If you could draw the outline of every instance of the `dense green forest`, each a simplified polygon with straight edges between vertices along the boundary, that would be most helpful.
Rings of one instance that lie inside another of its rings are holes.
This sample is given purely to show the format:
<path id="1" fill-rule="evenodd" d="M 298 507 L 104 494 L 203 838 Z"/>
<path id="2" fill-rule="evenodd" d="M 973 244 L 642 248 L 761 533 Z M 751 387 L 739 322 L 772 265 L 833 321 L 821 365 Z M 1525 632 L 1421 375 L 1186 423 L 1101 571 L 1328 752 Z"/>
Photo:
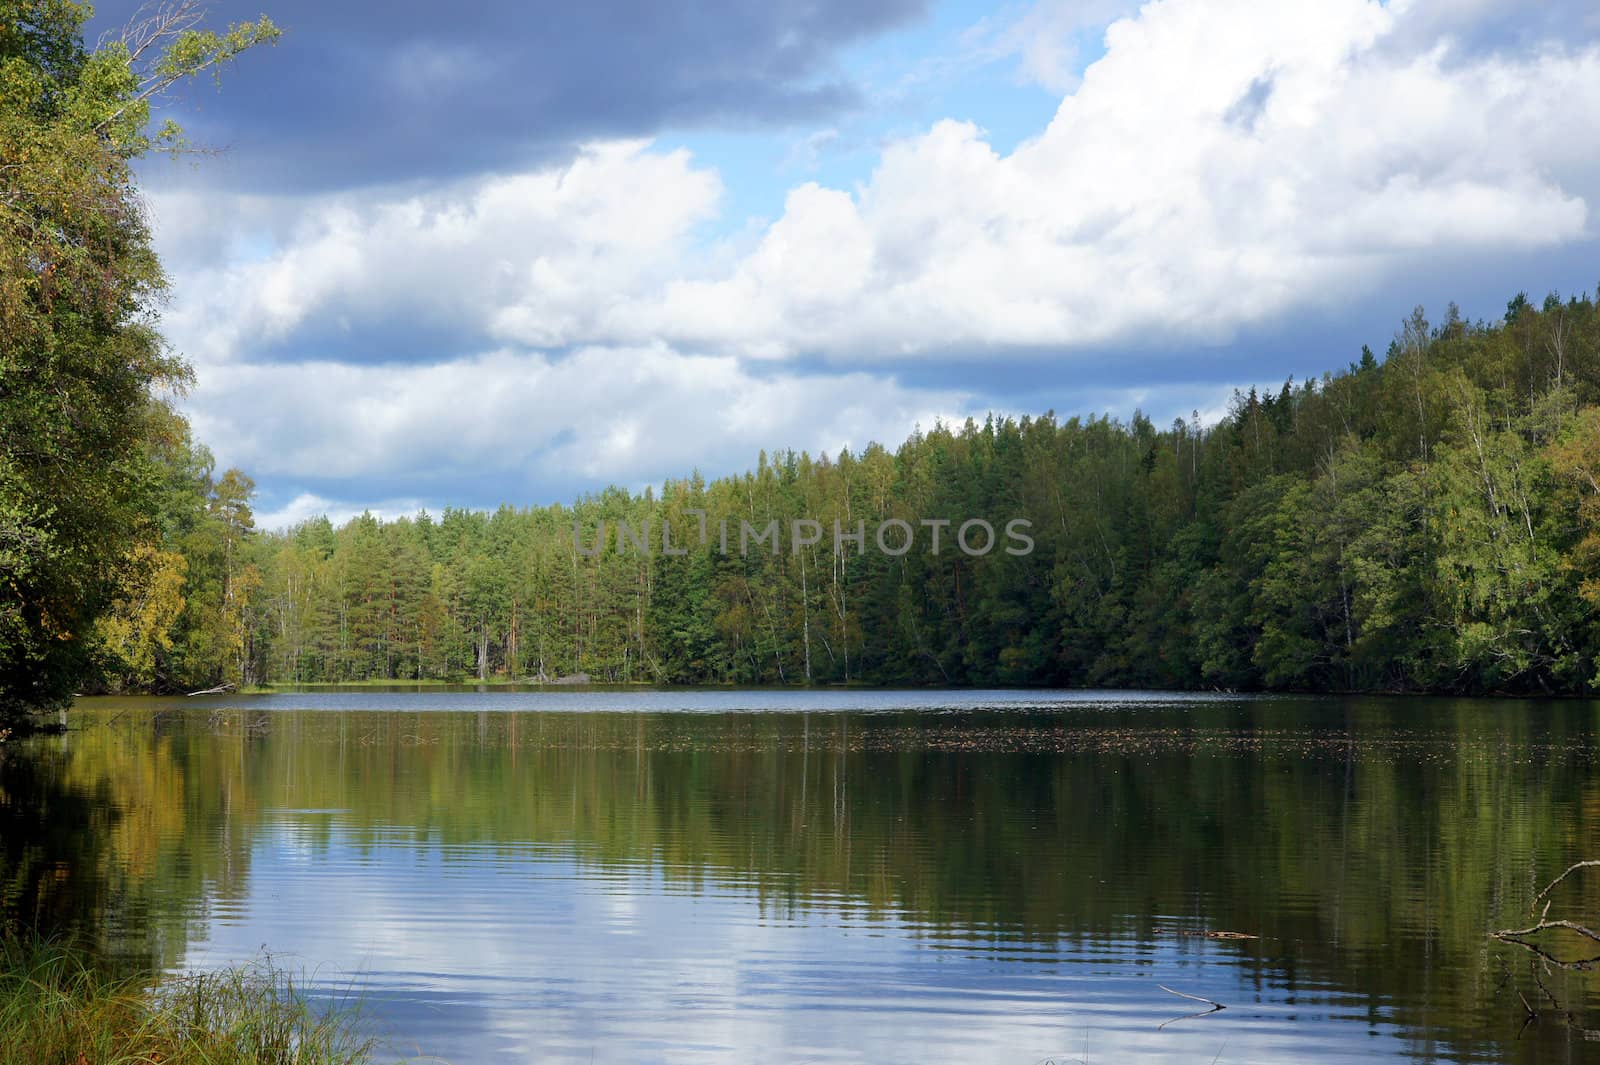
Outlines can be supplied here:
<path id="1" fill-rule="evenodd" d="M 778 451 L 741 476 L 673 481 L 638 497 L 616 488 L 561 506 L 304 524 L 287 532 L 254 529 L 251 479 L 236 469 L 219 474 L 173 405 L 189 374 L 156 329 L 165 282 L 134 183 L 133 162 L 155 147 L 182 147 L 180 130 L 151 130 L 151 105 L 171 86 L 278 35 L 266 19 L 218 34 L 196 28 L 197 11 L 85 48 L 86 7 L 63 0 L 30 0 L 0 15 L 0 283 L 0 717 L 8 719 L 91 690 L 180 690 L 214 685 L 585 675 L 602 682 L 778 684 L 1009 684 L 1586 693 L 1600 677 L 1600 322 L 1593 297 L 1513 299 L 1499 322 L 1464 322 L 1453 306 L 1436 327 L 1415 311 L 1380 360 L 1368 349 L 1343 372 L 1239 397 L 1218 423 L 1040 417 L 932 427 L 892 451 L 877 445 L 831 456 Z M 703 518 L 709 529 L 815 521 L 817 543 L 729 552 L 691 536 Z M 1027 522 L 1033 551 L 970 555 L 950 542 L 971 518 Z M 896 555 L 828 535 L 903 520 L 919 535 L 915 549 Z M 597 554 L 580 548 L 621 523 L 645 532 L 646 551 L 612 534 Z M 664 523 L 678 532 L 681 555 L 657 548 Z M 927 521 L 945 521 L 943 550 L 934 551 Z"/>
<path id="2" fill-rule="evenodd" d="M 446 512 L 387 522 L 365 515 L 336 528 L 321 518 L 280 533 L 252 530 L 249 481 L 235 470 L 213 479 L 202 448 L 176 447 L 144 572 L 153 575 L 101 622 L 104 677 L 117 687 L 588 675 L 602 682 L 781 684 L 1123 685 L 1189 688 L 1591 692 L 1600 678 L 1600 320 L 1593 298 L 1549 296 L 1540 307 L 1518 295 L 1499 323 L 1464 322 L 1453 307 L 1436 327 L 1414 312 L 1381 359 L 1367 349 L 1345 370 L 1274 392 L 1240 394 L 1220 422 L 1030 418 L 931 428 L 892 451 L 876 445 L 830 457 L 779 451 L 742 476 L 674 481 L 638 496 L 614 488 L 565 506 Z M 868 530 L 864 546 L 825 534 L 813 545 L 719 549 L 719 525 L 763 527 L 773 519 Z M 970 555 L 952 546 L 953 529 L 970 518 L 1031 521 L 1032 553 Z M 871 529 L 896 516 L 918 529 L 916 548 L 896 557 L 876 549 Z M 620 521 L 649 532 L 646 551 L 614 533 Z M 927 519 L 949 519 L 941 551 L 932 552 Z M 661 523 L 670 524 L 679 555 L 660 550 Z M 701 545 L 698 510 L 712 530 Z"/>

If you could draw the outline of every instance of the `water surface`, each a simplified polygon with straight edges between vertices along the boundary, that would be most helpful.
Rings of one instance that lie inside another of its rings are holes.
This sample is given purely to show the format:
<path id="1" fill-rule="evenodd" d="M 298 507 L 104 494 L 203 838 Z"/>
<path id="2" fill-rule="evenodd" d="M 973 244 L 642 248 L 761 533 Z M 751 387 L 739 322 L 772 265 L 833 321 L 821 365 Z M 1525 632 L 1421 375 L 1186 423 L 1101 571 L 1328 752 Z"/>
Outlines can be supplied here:
<path id="1" fill-rule="evenodd" d="M 398 1052 L 461 1062 L 1212 1062 L 1587 1060 L 1600 1019 L 1600 984 L 1485 936 L 1489 929 L 1525 923 L 1531 896 L 1570 860 L 1600 856 L 1596 704 L 1027 692 L 434 691 L 367 689 L 209 699 L 84 700 L 68 737 L 31 742 L 1 765 L 5 904 L 14 919 L 81 923 L 119 954 L 176 971 L 272 956 L 311 973 L 319 994 L 361 993 L 368 1023 Z M 1563 884 L 1551 912 L 1592 921 L 1600 910 L 1600 875 Z M 1581 944 L 1555 938 L 1544 943 L 1559 959 L 1582 958 Z M 1218 1012 L 1172 992 L 1224 1003 Z"/>

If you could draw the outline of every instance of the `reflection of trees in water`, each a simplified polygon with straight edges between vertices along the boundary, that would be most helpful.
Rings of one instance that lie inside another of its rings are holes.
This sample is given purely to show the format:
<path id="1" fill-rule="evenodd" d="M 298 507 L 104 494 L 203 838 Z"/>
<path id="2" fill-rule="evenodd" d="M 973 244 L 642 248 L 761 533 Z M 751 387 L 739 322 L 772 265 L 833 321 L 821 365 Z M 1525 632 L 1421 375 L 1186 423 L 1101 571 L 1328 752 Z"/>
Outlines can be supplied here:
<path id="1" fill-rule="evenodd" d="M 192 922 L 211 891 L 228 883 L 217 874 L 243 869 L 248 846 L 229 846 L 227 833 L 201 845 L 201 838 L 212 836 L 225 809 L 190 796 L 190 780 L 164 722 L 147 719 L 115 729 L 96 722 L 62 737 L 40 738 L 0 753 L 0 919 L 8 931 L 68 937 L 93 945 L 107 962 L 126 969 L 167 968 L 182 959 Z"/>
<path id="2" fill-rule="evenodd" d="M 1419 1049 L 1442 1037 L 1482 1050 L 1514 1035 L 1524 1015 L 1517 989 L 1539 990 L 1486 941 L 1598 827 L 1600 793 L 1589 764 L 1586 710 L 1575 704 L 1524 718 L 1473 704 L 1429 703 L 1426 716 L 1360 701 L 1321 704 L 1308 716 L 1279 701 L 1224 708 L 1204 718 L 1134 712 L 1028 718 L 1024 715 L 286 713 L 144 713 L 77 731 L 4 785 L 50 796 L 29 808 L 7 801 L 6 883 L 50 884 L 55 907 L 100 915 L 100 936 L 142 946 L 161 965 L 177 961 L 199 905 L 244 894 L 250 844 L 284 809 L 349 811 L 297 820 L 297 842 L 309 848 L 394 846 L 397 827 L 421 846 L 480 844 L 570 844 L 583 862 L 645 864 L 687 886 L 725 878 L 752 885 L 765 907 L 791 914 L 833 906 L 841 895 L 949 935 L 1080 943 L 1151 939 L 1159 928 L 1227 928 L 1261 937 L 1227 944 L 1187 940 L 1181 949 L 1230 955 L 1256 985 L 1296 996 L 1316 1013 L 1329 994 L 1358 996 L 1372 1016 L 1416 1031 Z M 1538 973 L 1551 994 L 1580 1019 L 1598 1003 L 1585 973 Z M 1536 1058 L 1559 1036 L 1549 1025 L 1495 1050 Z M 1571 905 L 1600 913 L 1600 883 L 1571 884 Z M 44 870 L 63 859 L 75 873 L 57 885 Z M 15 843 L 38 822 L 32 851 Z"/>
<path id="3" fill-rule="evenodd" d="M 11 934 L 37 929 L 44 932 L 93 934 L 92 920 L 102 910 L 94 876 L 80 874 L 97 866 L 95 849 L 111 816 L 103 795 L 85 794 L 64 786 L 62 753 L 49 741 L 36 741 L 26 746 L 14 743 L 10 751 L 0 746 L 0 927 Z"/>

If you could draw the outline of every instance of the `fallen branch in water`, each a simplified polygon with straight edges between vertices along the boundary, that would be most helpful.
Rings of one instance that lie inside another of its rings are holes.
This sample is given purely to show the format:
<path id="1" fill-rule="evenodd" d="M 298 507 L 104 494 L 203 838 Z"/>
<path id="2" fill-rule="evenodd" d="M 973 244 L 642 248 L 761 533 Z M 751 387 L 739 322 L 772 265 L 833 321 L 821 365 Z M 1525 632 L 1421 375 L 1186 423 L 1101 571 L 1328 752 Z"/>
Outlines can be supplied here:
<path id="1" fill-rule="evenodd" d="M 1491 933 L 1491 936 L 1503 942 L 1519 946 L 1547 965 L 1575 972 L 1593 972 L 1600 963 L 1600 955 L 1580 959 L 1566 960 L 1558 958 L 1538 945 L 1519 938 Z"/>
<path id="2" fill-rule="evenodd" d="M 1588 959 L 1572 962 L 1563 962 L 1532 944 L 1525 942 L 1525 938 L 1548 930 L 1563 929 L 1600 944 L 1600 933 L 1577 922 L 1565 919 L 1552 919 L 1548 917 L 1553 900 L 1548 897 L 1551 891 L 1571 874 L 1579 869 L 1600 867 L 1600 860 L 1586 860 L 1574 863 L 1548 884 L 1534 897 L 1532 906 L 1537 907 L 1540 902 L 1544 904 L 1535 923 L 1522 928 L 1493 930 L 1488 934 L 1497 940 L 1514 943 L 1536 953 L 1545 960 L 1563 967 L 1582 969 L 1589 967 L 1596 959 Z"/>
<path id="3" fill-rule="evenodd" d="M 234 685 L 230 683 L 225 683 L 214 687 L 187 693 L 186 697 L 190 697 L 223 694 L 234 689 Z"/>
<path id="4" fill-rule="evenodd" d="M 1493 937 L 1504 940 L 1513 940 L 1549 929 L 1566 929 L 1596 942 L 1600 942 L 1600 933 L 1569 920 L 1564 919 L 1550 920 L 1542 916 L 1540 920 L 1534 924 L 1522 929 L 1505 929 L 1492 932 Z"/>
<path id="5" fill-rule="evenodd" d="M 1491 931 L 1488 936 L 1501 942 L 1514 944 L 1528 953 L 1527 959 L 1532 980 L 1552 1006 L 1552 1011 L 1547 1011 L 1534 1007 L 1520 989 L 1514 989 L 1524 1013 L 1522 1030 L 1549 1017 L 1558 1021 L 1588 1041 L 1600 1042 L 1600 1029 L 1585 1028 L 1572 1010 L 1564 1008 L 1543 979 L 1554 970 L 1591 972 L 1600 960 L 1600 956 L 1567 960 L 1559 958 L 1539 944 L 1525 938 L 1547 930 L 1565 930 L 1600 944 L 1600 932 L 1571 920 L 1548 918 L 1553 900 L 1548 898 L 1555 887 L 1579 869 L 1600 867 L 1600 861 L 1586 860 L 1572 864 L 1535 895 L 1530 910 L 1538 912 L 1538 919 L 1528 927 Z M 1508 966 L 1502 990 L 1512 977 Z"/>
<path id="6" fill-rule="evenodd" d="M 1183 1020 L 1203 1017 L 1225 1009 L 1224 1005 L 1209 999 L 1174 990 L 1161 984 L 1157 984 L 1158 988 L 1176 996 L 1210 1005 L 1210 1009 L 1192 1014 L 1170 1019 L 1157 1026 L 1159 1031 L 1168 1025 Z"/>
<path id="7" fill-rule="evenodd" d="M 1553 880 L 1541 891 L 1534 898 L 1532 906 L 1535 906 L 1548 895 L 1550 891 L 1565 879 L 1569 875 L 1580 868 L 1600 867 L 1600 860 L 1585 860 L 1574 863 Z M 1548 910 L 1548 902 L 1545 909 Z"/>

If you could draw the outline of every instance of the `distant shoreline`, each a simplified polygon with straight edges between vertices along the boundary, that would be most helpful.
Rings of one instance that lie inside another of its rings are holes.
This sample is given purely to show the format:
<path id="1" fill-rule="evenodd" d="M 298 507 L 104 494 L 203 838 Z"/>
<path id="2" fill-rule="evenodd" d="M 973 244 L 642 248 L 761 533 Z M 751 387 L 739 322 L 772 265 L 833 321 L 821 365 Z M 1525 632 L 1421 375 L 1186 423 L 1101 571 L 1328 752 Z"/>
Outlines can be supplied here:
<path id="1" fill-rule="evenodd" d="M 877 684 L 861 682 L 814 684 L 685 684 L 609 681 L 582 683 L 547 683 L 501 677 L 486 680 L 394 679 L 329 682 L 276 683 L 242 688 L 231 695 L 263 695 L 350 690 L 384 691 L 465 691 L 489 689 L 522 692 L 739 692 L 836 693 L 1016 691 L 1033 693 L 1056 692 L 1092 692 L 1252 698 L 1266 696 L 1346 697 L 1352 698 L 1391 697 L 1487 700 L 1510 702 L 1572 701 L 1597 700 L 1593 694 L 1569 693 L 1534 694 L 1503 692 L 1465 693 L 1433 690 L 1355 689 L 1269 689 L 1235 690 L 1160 687 L 1012 685 L 910 684 Z M 98 693 L 104 695 L 183 697 L 180 693 Z"/>

